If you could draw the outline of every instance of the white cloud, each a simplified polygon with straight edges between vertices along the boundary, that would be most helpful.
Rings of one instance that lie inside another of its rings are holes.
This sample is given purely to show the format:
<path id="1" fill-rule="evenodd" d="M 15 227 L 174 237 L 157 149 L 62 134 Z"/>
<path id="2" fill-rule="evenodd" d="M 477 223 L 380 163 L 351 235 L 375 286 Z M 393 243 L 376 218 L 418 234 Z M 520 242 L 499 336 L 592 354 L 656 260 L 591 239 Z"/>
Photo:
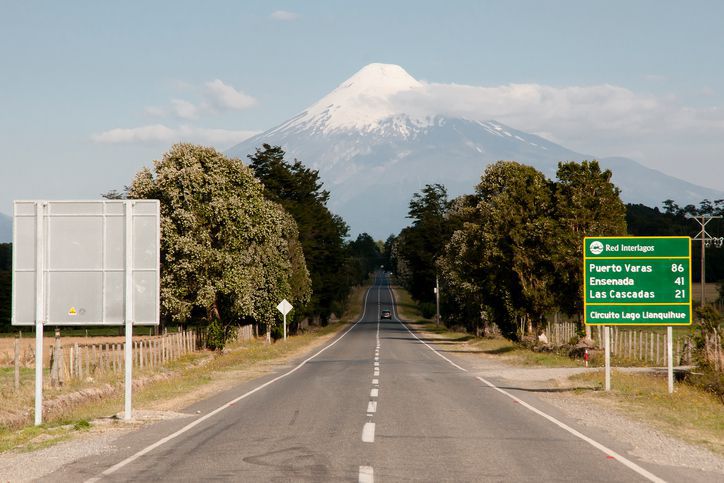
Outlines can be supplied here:
<path id="1" fill-rule="evenodd" d="M 180 133 L 182 139 L 194 142 L 208 143 L 217 146 L 229 147 L 245 140 L 259 133 L 259 131 L 241 130 L 211 129 L 207 128 L 181 128 Z"/>
<path id="2" fill-rule="evenodd" d="M 158 124 L 131 128 L 116 128 L 91 136 L 94 141 L 100 143 L 128 143 L 161 142 L 169 142 L 173 140 L 176 135 L 175 130 L 163 125 Z"/>
<path id="3" fill-rule="evenodd" d="M 609 84 L 559 87 L 536 84 L 511 84 L 491 87 L 448 84 L 425 83 L 422 88 L 402 93 L 395 98 L 399 110 L 419 116 L 440 114 L 478 120 L 496 120 L 522 130 L 535 133 L 568 146 L 590 148 L 625 142 L 636 142 L 643 136 L 659 135 L 664 132 L 718 131 L 724 134 L 724 111 L 718 108 L 696 109 L 680 105 L 676 98 L 656 96 Z"/>
<path id="4" fill-rule="evenodd" d="M 238 90 L 218 79 L 205 83 L 206 95 L 212 105 L 217 108 L 223 110 L 229 109 L 236 110 L 242 110 L 252 106 L 257 102 L 254 98 Z"/>
<path id="5" fill-rule="evenodd" d="M 132 128 L 116 128 L 91 136 L 95 142 L 109 144 L 117 144 L 124 143 L 128 144 L 141 143 L 170 143 L 183 141 L 213 145 L 223 149 L 245 140 L 257 134 L 259 131 L 199 128 L 191 126 L 181 126 L 177 128 L 172 128 L 162 125 L 151 125 Z"/>
<path id="6" fill-rule="evenodd" d="M 293 21 L 300 17 L 299 15 L 293 12 L 282 10 L 278 10 L 273 12 L 270 16 L 271 19 L 281 21 Z"/>
<path id="7" fill-rule="evenodd" d="M 145 114 L 156 117 L 162 117 L 167 115 L 167 111 L 163 108 L 158 106 L 147 106 L 144 110 Z"/>
<path id="8" fill-rule="evenodd" d="M 188 101 L 180 99 L 173 99 L 171 102 L 173 111 L 176 116 L 183 119 L 192 120 L 197 119 L 199 115 L 200 108 L 194 104 Z"/>

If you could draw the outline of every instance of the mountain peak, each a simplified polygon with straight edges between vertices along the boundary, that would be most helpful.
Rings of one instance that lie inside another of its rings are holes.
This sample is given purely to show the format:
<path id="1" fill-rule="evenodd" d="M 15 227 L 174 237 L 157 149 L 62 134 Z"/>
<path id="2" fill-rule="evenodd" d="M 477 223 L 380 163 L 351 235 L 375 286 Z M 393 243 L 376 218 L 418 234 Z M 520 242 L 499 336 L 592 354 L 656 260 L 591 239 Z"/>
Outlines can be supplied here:
<path id="1" fill-rule="evenodd" d="M 364 95 L 374 97 L 383 97 L 404 91 L 421 87 L 421 84 L 404 69 L 398 65 L 392 64 L 372 63 L 365 66 L 352 76 L 337 87 L 333 93 L 336 92 L 354 96 Z"/>
<path id="2" fill-rule="evenodd" d="M 382 121 L 394 116 L 402 114 L 393 101 L 397 94 L 421 88 L 422 84 L 399 66 L 392 64 L 373 63 L 365 66 L 324 97 L 280 128 L 288 128 L 297 127 L 323 133 L 350 129 L 371 132 L 379 129 Z"/>

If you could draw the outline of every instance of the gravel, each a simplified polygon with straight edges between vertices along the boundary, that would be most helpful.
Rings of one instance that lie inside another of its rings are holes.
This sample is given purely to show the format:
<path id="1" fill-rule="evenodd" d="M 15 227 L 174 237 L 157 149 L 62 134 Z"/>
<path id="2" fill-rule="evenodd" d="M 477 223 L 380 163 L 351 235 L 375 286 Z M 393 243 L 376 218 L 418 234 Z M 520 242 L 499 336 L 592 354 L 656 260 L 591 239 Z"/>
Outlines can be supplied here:
<path id="1" fill-rule="evenodd" d="M 644 423 L 630 418 L 620 412 L 604 406 L 597 401 L 581 396 L 573 398 L 563 394 L 548 393 L 540 397 L 547 402 L 559 408 L 583 425 L 604 430 L 619 440 L 628 443 L 634 447 L 628 452 L 644 461 L 656 464 L 683 467 L 724 474 L 724 458 L 704 448 L 690 444 L 665 434 Z"/>
<path id="2" fill-rule="evenodd" d="M 623 412 L 607 406 L 605 401 L 583 395 L 573 395 L 569 392 L 539 392 L 540 398 L 561 410 L 569 417 L 576 420 L 582 425 L 596 428 L 607 432 L 615 439 L 633 446 L 629 453 L 644 461 L 656 464 L 688 468 L 724 474 L 724 457 L 703 447 L 686 442 L 662 432 L 641 421 L 630 418 Z M 528 389 L 562 389 L 580 387 L 580 383 L 569 381 L 569 377 L 581 373 L 602 370 L 598 368 L 538 368 L 518 367 L 505 364 L 491 357 L 478 354 L 460 354 L 477 375 L 488 378 L 501 378 L 515 383 L 517 387 Z M 616 371 L 631 372 L 651 372 L 646 368 L 624 368 L 616 367 Z"/>
<path id="3" fill-rule="evenodd" d="M 18 450 L 0 454 L 0 482 L 23 482 L 36 480 L 43 477 L 76 460 L 90 456 L 110 454 L 116 451 L 115 442 L 123 435 L 138 428 L 148 422 L 192 416 L 191 415 L 169 411 L 134 411 L 134 420 L 129 422 L 118 419 L 122 414 L 115 417 L 92 421 L 90 430 L 71 433 L 71 439 L 43 449 L 25 452 Z M 53 435 L 43 434 L 30 443 L 39 444 L 48 439 L 52 439 Z"/>

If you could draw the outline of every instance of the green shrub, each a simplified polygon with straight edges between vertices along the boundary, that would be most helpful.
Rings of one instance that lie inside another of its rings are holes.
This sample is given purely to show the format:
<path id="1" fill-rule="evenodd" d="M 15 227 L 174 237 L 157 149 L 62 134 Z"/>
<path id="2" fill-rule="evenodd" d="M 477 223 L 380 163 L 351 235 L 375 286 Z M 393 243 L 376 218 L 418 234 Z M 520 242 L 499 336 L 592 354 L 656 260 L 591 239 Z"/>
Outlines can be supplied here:
<path id="1" fill-rule="evenodd" d="M 434 303 L 425 302 L 419 304 L 420 311 L 423 317 L 424 318 L 429 319 L 434 317 L 436 313 L 436 304 Z"/>
<path id="2" fill-rule="evenodd" d="M 207 326 L 207 347 L 212 350 L 221 350 L 224 348 L 227 341 L 227 333 L 226 329 L 222 325 L 219 320 L 214 320 Z"/>

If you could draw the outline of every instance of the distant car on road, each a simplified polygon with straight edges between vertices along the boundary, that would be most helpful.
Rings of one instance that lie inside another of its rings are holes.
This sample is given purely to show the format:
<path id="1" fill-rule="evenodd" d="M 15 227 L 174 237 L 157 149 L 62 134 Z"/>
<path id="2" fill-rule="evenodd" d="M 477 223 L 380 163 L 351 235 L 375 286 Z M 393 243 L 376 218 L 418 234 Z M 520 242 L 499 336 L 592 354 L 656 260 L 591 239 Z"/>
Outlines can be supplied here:
<path id="1" fill-rule="evenodd" d="M 389 310 L 382 310 L 381 313 L 381 319 L 390 319 L 392 318 L 391 311 Z"/>

